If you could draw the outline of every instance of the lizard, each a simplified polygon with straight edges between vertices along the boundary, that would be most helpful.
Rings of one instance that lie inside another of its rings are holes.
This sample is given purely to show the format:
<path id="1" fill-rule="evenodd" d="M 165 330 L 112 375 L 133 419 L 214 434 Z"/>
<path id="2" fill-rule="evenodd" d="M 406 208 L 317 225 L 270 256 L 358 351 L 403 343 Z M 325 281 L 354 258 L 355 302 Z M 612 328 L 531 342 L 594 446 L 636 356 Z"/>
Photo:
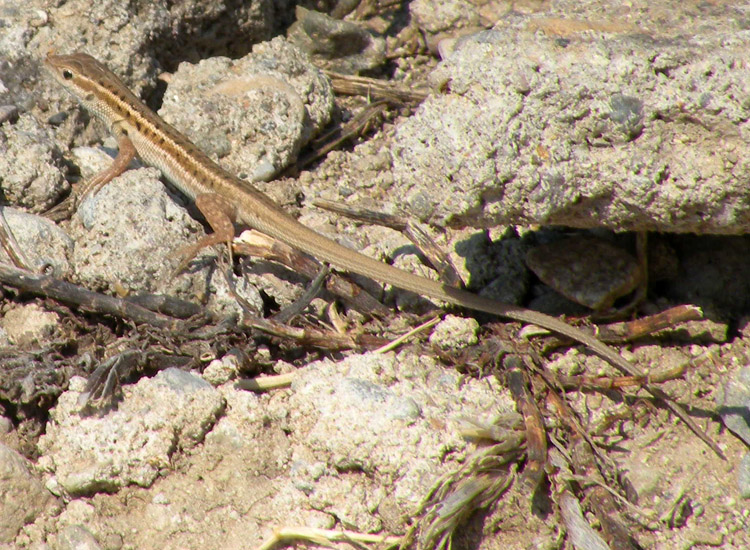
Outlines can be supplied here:
<path id="1" fill-rule="evenodd" d="M 246 182 L 227 172 L 178 131 L 159 117 L 127 88 L 120 78 L 89 54 L 76 53 L 69 55 L 49 55 L 44 62 L 58 82 L 88 110 L 101 119 L 117 139 L 119 151 L 113 164 L 83 185 L 83 194 L 91 193 L 124 171 L 131 160 L 137 155 L 147 164 L 158 168 L 173 185 L 190 199 L 200 202 L 220 198 L 223 209 L 245 224 L 331 265 L 413 292 L 460 306 L 539 326 L 578 341 L 611 362 L 623 362 L 624 358 L 593 336 L 554 317 L 521 307 L 484 298 L 470 292 L 418 276 L 361 254 L 319 234 L 300 223 L 269 198 Z M 231 240 L 215 232 L 216 243 Z"/>
<path id="2" fill-rule="evenodd" d="M 614 349 L 594 336 L 555 317 L 522 307 L 493 300 L 410 273 L 357 252 L 321 235 L 299 222 L 263 193 L 227 171 L 205 154 L 185 136 L 158 116 L 126 86 L 118 76 L 93 57 L 85 53 L 74 53 L 67 55 L 47 55 L 45 64 L 53 76 L 81 105 L 100 119 L 117 139 L 119 152 L 112 165 L 83 185 L 84 193 L 93 192 L 124 171 L 131 160 L 137 155 L 147 164 L 158 168 L 171 183 L 206 213 L 200 205 L 217 204 L 232 218 L 220 220 L 206 218 L 215 231 L 201 240 L 197 247 L 231 241 L 234 235 L 233 219 L 331 265 L 396 287 L 458 306 L 538 326 L 567 337 L 582 344 L 620 370 L 634 376 L 645 377 L 639 367 L 630 363 Z M 721 457 L 721 450 L 702 432 L 682 408 L 659 389 L 646 387 L 649 392 L 660 399 Z"/>

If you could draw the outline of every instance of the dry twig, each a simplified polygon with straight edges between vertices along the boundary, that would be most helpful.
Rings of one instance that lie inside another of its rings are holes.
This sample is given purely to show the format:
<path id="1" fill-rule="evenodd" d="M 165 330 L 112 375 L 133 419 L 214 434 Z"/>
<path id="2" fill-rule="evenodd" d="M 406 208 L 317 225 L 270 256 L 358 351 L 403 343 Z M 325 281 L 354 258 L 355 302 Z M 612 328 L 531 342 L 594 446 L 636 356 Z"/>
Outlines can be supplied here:
<path id="1" fill-rule="evenodd" d="M 306 345 L 331 351 L 350 349 L 368 349 L 379 348 L 387 343 L 386 339 L 366 334 L 342 334 L 331 331 L 324 331 L 310 327 L 304 328 L 298 328 L 276 322 L 270 319 L 263 319 L 256 316 L 247 315 L 241 324 L 245 326 L 256 329 L 277 337 L 285 339 L 290 339 L 302 345 Z"/>
<path id="2" fill-rule="evenodd" d="M 359 76 L 341 74 L 331 71 L 323 71 L 331 80 L 335 93 L 345 95 L 355 95 L 367 97 L 368 99 L 383 100 L 396 105 L 421 103 L 429 94 L 429 90 L 425 88 L 417 88 L 404 86 L 388 81 Z"/>
<path id="3" fill-rule="evenodd" d="M 378 544 L 381 550 L 397 547 L 401 541 L 401 537 L 375 535 L 342 530 L 334 530 L 305 527 L 284 527 L 274 531 L 273 535 L 255 550 L 270 550 L 280 545 L 285 545 L 300 541 L 329 547 L 333 547 L 332 542 L 341 542 L 348 543 L 360 549 L 367 548 L 364 544 Z"/>
<path id="4" fill-rule="evenodd" d="M 365 134 L 374 123 L 375 120 L 379 119 L 388 108 L 388 102 L 384 101 L 379 101 L 368 105 L 343 125 L 334 128 L 316 139 L 312 146 L 312 150 L 300 158 L 296 163 L 295 168 L 300 169 L 325 156 L 329 152 L 335 149 L 348 140 Z"/>
<path id="5" fill-rule="evenodd" d="M 613 323 L 599 327 L 597 337 L 604 342 L 611 343 L 621 343 L 631 341 L 677 325 L 681 323 L 703 319 L 702 310 L 698 307 L 690 305 L 680 305 L 656 314 L 630 321 Z"/>
<path id="6" fill-rule="evenodd" d="M 41 275 L 0 263 L 0 282 L 14 287 L 24 291 L 54 299 L 64 303 L 70 304 L 95 313 L 107 314 L 160 328 L 164 328 L 178 330 L 181 322 L 170 317 L 150 311 L 132 302 L 91 291 L 79 286 L 55 278 L 47 275 Z"/>
<path id="7" fill-rule="evenodd" d="M 542 416 L 532 396 L 527 387 L 527 381 L 522 370 L 523 362 L 517 355 L 510 355 L 504 358 L 503 364 L 506 374 L 507 385 L 516 403 L 516 408 L 523 416 L 526 429 L 527 451 L 527 460 L 522 477 L 523 482 L 530 493 L 534 492 L 539 485 L 544 476 L 544 469 L 547 462 L 547 438 Z"/>

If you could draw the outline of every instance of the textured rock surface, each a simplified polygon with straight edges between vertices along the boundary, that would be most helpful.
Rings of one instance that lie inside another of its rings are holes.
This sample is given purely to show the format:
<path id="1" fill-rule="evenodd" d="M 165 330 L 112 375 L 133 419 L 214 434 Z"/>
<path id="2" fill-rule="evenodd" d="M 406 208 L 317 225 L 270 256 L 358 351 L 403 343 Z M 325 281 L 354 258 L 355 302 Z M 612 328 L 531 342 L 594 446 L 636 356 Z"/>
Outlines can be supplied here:
<path id="1" fill-rule="evenodd" d="M 722 391 L 718 396 L 717 411 L 721 416 L 724 424 L 750 447 L 750 368 L 746 367 L 732 374 L 730 379 L 726 381 Z"/>
<path id="2" fill-rule="evenodd" d="M 31 344 L 43 342 L 45 338 L 51 339 L 59 333 L 60 328 L 58 315 L 49 311 L 45 311 L 36 304 L 29 304 L 7 311 L 0 320 L 0 326 L 4 331 L 11 345 L 23 346 L 27 347 Z"/>
<path id="3" fill-rule="evenodd" d="M 444 319 L 439 323 L 435 327 L 430 334 L 429 342 L 443 349 L 459 349 L 474 345 L 478 342 L 478 338 L 477 333 L 479 329 L 479 325 L 475 319 L 457 317 L 453 315 L 446 315 Z"/>
<path id="4" fill-rule="evenodd" d="M 161 472 L 169 466 L 172 455 L 178 451 L 183 452 L 199 444 L 221 414 L 225 406 L 223 398 L 205 381 L 188 373 L 170 368 L 151 379 L 145 379 L 127 390 L 127 395 L 116 409 L 102 415 L 88 415 L 80 410 L 77 401 L 85 383 L 81 378 L 72 383 L 76 389 L 63 395 L 52 413 L 52 420 L 45 435 L 40 442 L 40 450 L 45 454 L 39 465 L 53 476 L 46 483 L 53 490 L 72 495 L 92 494 L 98 491 L 113 491 L 130 484 L 149 487 Z"/>
<path id="5" fill-rule="evenodd" d="M 428 359 L 415 357 L 408 354 L 386 355 L 367 354 L 348 358 L 342 362 L 321 361 L 310 365 L 293 384 L 294 394 L 289 404 L 292 423 L 303 433 L 306 444 L 316 456 L 331 468 L 341 471 L 377 472 L 378 477 L 391 479 L 394 486 L 379 497 L 387 510 L 415 504 L 414 495 L 423 493 L 444 469 L 444 464 L 439 466 L 440 457 L 450 455 L 457 459 L 466 449 L 466 442 L 459 436 L 456 423 L 459 415 L 486 418 L 514 409 L 512 401 L 507 391 L 462 379 L 459 375 L 444 371 Z M 332 510 L 344 508 L 344 503 L 332 498 L 329 503 Z M 323 478 L 321 488 L 335 480 Z"/>
<path id="6" fill-rule="evenodd" d="M 496 27 L 460 41 L 454 51 L 430 77 L 437 93 L 427 100 L 416 115 L 398 126 L 392 149 L 396 189 L 422 219 L 453 225 L 492 226 L 503 223 L 556 224 L 571 226 L 709 233 L 742 233 L 750 230 L 750 164 L 741 152 L 749 147 L 744 124 L 750 114 L 750 72 L 745 63 L 750 34 L 728 25 L 665 41 L 628 28 L 629 32 L 577 32 L 563 38 L 531 27 L 535 20 L 511 18 Z"/>
<path id="7" fill-rule="evenodd" d="M 21 62 L 31 53 L 40 58 L 52 49 L 61 53 L 84 51 L 106 59 L 113 69 L 138 91 L 152 86 L 159 67 L 143 52 L 156 51 L 163 63 L 173 62 L 176 48 L 181 59 L 198 57 L 199 52 L 212 51 L 215 55 L 244 53 L 253 42 L 270 38 L 273 23 L 273 3 L 269 0 L 235 1 L 220 3 L 203 0 L 191 0 L 176 3 L 152 2 L 125 4 L 114 2 L 91 3 L 84 0 L 72 0 L 50 9 L 50 4 L 42 0 L 31 0 L 22 4 L 12 0 L 3 0 L 0 4 L 0 12 L 3 22 L 3 31 L 0 35 L 0 59 L 7 59 L 14 64 Z"/>
<path id="8" fill-rule="evenodd" d="M 0 519 L 0 543 L 5 543 L 13 541 L 19 531 L 25 524 L 33 521 L 53 499 L 49 492 L 45 489 L 41 482 L 32 475 L 29 462 L 20 455 L 0 442 Z"/>
<path id="9" fill-rule="evenodd" d="M 121 535 L 133 547 L 194 547 L 198 540 L 211 547 L 257 546 L 276 526 L 334 527 L 342 522 L 354 531 L 397 530 L 439 476 L 453 470 L 473 448 L 459 433 L 462 417 L 487 422 L 513 408 L 512 400 L 495 380 L 471 380 L 442 368 L 429 358 L 407 353 L 353 355 L 342 361 L 322 360 L 297 371 L 292 389 L 257 395 L 234 388 L 231 383 L 215 389 L 188 374 L 172 371 L 127 388 L 117 409 L 98 416 L 83 416 L 75 411 L 81 379 L 62 397 L 53 413 L 53 421 L 42 443 L 40 465 L 51 473 L 47 486 L 76 493 L 107 489 L 118 493 L 73 500 L 59 516 L 26 529 L 31 540 L 39 540 L 40 532 L 84 534 L 76 526 L 82 525 L 102 542 Z M 103 512 L 128 502 L 115 516 Z"/>
<path id="10" fill-rule="evenodd" d="M 545 283 L 569 299 L 595 310 L 604 310 L 611 307 L 616 299 L 633 291 L 641 281 L 641 273 L 636 259 L 625 251 L 601 239 L 579 236 L 543 243 L 530 250 L 526 255 L 526 265 Z"/>
<path id="11" fill-rule="evenodd" d="M 29 269 L 37 270 L 43 267 L 49 270 L 49 273 L 57 277 L 69 276 L 71 269 L 70 258 L 75 243 L 65 231 L 48 219 L 21 211 L 14 208 L 3 208 L 3 214 L 18 244 L 20 251 L 28 265 Z M 7 253 L 3 249 L 0 253 L 1 261 L 7 261 Z"/>
<path id="12" fill-rule="evenodd" d="M 271 179 L 279 170 L 295 160 L 300 148 L 330 120 L 333 104 L 333 93 L 329 81 L 307 58 L 301 51 L 281 38 L 254 47 L 253 53 L 236 62 L 226 58 L 212 58 L 195 65 L 181 64 L 170 83 L 159 115 L 193 138 L 201 150 L 221 159 L 222 165 L 235 174 L 244 174 L 252 181 Z"/>
<path id="13" fill-rule="evenodd" d="M 52 206 L 69 187 L 58 167 L 60 155 L 60 151 L 49 127 L 44 127 L 40 121 L 29 115 L 23 115 L 14 123 L 0 126 L 0 187 L 3 192 L 4 199 L 14 206 L 29 208 L 37 213 Z"/>
<path id="14" fill-rule="evenodd" d="M 287 32 L 287 36 L 290 41 L 311 56 L 316 65 L 342 74 L 358 74 L 364 71 L 376 69 L 382 66 L 385 60 L 385 40 L 381 37 L 377 37 L 362 26 L 352 22 L 335 19 L 325 14 L 310 10 L 297 5 L 295 13 L 297 19 Z"/>

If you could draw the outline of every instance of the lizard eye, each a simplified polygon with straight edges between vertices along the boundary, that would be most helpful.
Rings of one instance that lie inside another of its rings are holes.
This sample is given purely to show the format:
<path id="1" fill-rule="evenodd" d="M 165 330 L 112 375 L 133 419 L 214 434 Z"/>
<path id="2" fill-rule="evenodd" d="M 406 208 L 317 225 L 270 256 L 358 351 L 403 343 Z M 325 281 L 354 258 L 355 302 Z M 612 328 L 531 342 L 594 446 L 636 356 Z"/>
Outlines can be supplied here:
<path id="1" fill-rule="evenodd" d="M 69 80 L 73 78 L 73 73 L 69 70 L 65 69 L 62 71 L 62 75 L 65 80 Z"/>

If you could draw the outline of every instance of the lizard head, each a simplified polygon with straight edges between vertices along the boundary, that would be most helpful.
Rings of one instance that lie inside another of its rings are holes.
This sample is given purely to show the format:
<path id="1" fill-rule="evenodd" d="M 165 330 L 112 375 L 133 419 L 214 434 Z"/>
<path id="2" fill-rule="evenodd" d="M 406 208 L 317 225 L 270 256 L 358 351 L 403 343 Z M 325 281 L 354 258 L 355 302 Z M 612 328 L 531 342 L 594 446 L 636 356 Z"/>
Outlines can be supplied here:
<path id="1" fill-rule="evenodd" d="M 103 103 L 101 99 L 104 94 L 117 94 L 116 89 L 128 90 L 118 77 L 111 71 L 93 57 L 84 53 L 75 53 L 68 55 L 48 55 L 45 60 L 45 65 L 55 79 L 88 110 L 100 116 Z M 133 95 L 128 91 L 128 95 Z"/>

